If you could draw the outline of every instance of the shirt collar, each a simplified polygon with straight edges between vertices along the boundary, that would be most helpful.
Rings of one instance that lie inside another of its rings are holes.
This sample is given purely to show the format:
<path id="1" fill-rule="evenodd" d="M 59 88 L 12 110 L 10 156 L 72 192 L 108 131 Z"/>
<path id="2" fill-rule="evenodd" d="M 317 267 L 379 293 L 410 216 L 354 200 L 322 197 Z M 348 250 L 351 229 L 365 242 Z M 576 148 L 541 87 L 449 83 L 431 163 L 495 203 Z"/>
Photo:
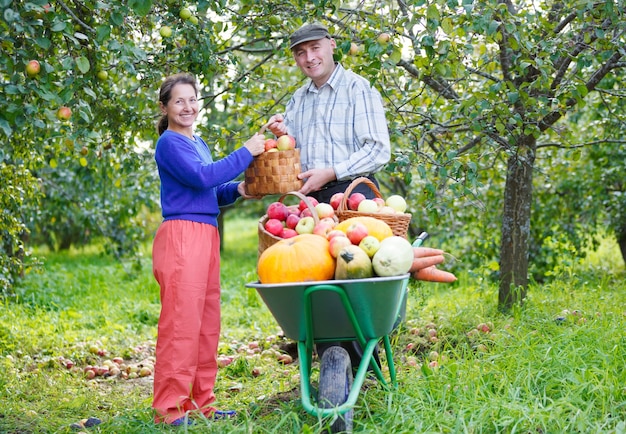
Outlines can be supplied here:
<path id="1" fill-rule="evenodd" d="M 336 67 L 326 83 L 322 87 L 328 86 L 332 89 L 336 89 L 338 85 L 342 80 L 346 71 L 340 63 L 335 62 Z M 311 80 L 307 88 L 307 92 L 318 92 L 319 88 L 318 89 L 312 80 Z"/>

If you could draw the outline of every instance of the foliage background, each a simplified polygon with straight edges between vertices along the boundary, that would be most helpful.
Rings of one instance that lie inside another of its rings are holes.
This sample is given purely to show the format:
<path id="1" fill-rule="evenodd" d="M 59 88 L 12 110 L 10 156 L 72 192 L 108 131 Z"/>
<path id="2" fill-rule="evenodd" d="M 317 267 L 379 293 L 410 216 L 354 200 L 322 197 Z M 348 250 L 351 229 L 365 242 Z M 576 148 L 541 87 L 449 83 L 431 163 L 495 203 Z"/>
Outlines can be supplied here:
<path id="1" fill-rule="evenodd" d="M 500 278 L 502 217 L 509 160 L 525 155 L 521 137 L 532 137 L 536 151 L 529 205 L 533 209 L 528 236 L 529 275 L 540 281 L 557 271 L 564 255 L 582 255 L 596 233 L 609 233 L 623 241 L 626 235 L 624 185 L 624 119 L 623 68 L 624 24 L 622 3 L 572 0 L 566 2 L 376 1 L 192 1 L 22 1 L 0 0 L 2 39 L 0 46 L 1 104 L 0 195 L 0 286 L 7 293 L 18 275 L 38 262 L 30 256 L 30 246 L 43 243 L 60 250 L 104 236 L 108 253 L 139 258 L 138 243 L 152 234 L 158 210 L 158 184 L 151 155 L 157 117 L 157 89 L 165 75 L 184 70 L 195 73 L 202 86 L 203 115 L 197 131 L 211 143 L 217 159 L 238 146 L 272 114 L 282 110 L 294 89 L 305 81 L 294 65 L 287 47 L 288 34 L 305 22 L 318 20 L 329 26 L 338 43 L 337 60 L 370 79 L 384 95 L 395 156 L 381 177 L 384 191 L 406 195 L 413 214 L 413 235 L 425 228 L 440 245 L 466 258 L 461 266 L 482 277 Z M 32 79 L 25 74 L 25 65 L 34 58 L 41 63 L 41 72 Z M 536 126 L 551 113 L 558 113 L 559 121 L 539 133 Z M 55 115 L 60 106 L 71 107 L 71 120 L 61 121 Z M 247 203 L 243 209 L 260 216 L 264 205 Z M 585 83 L 601 70 L 603 79 L 593 89 Z M 180 18 L 182 7 L 190 8 L 191 19 Z M 169 38 L 159 34 L 164 25 L 173 29 Z M 377 39 L 383 31 L 392 37 L 388 44 Z M 562 58 L 570 59 L 563 71 L 557 68 Z M 508 77 L 502 59 L 511 61 Z"/>

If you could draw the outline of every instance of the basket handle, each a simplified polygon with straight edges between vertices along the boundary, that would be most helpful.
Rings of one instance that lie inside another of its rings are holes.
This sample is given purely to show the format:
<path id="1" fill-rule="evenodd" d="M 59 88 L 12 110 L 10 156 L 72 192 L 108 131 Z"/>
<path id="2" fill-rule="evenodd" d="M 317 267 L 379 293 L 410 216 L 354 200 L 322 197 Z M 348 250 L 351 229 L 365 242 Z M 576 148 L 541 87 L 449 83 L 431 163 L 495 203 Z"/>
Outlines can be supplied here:
<path id="1" fill-rule="evenodd" d="M 269 121 L 263 125 L 260 129 L 258 133 L 260 134 L 264 134 L 267 129 L 271 123 L 271 121 Z"/>
<path id="2" fill-rule="evenodd" d="M 285 198 L 290 195 L 295 196 L 304 202 L 309 210 L 310 210 L 316 225 L 320 221 L 316 211 L 314 207 L 310 201 L 306 196 L 301 193 L 297 191 L 292 191 L 282 194 L 278 200 L 281 204 Z"/>
<path id="3" fill-rule="evenodd" d="M 338 207 L 337 212 L 343 212 L 347 210 L 347 202 L 350 195 L 355 188 L 361 183 L 365 184 L 372 190 L 376 197 L 382 198 L 382 195 L 376 186 L 369 178 L 365 177 L 358 177 L 352 181 L 346 189 L 343 197 Z"/>

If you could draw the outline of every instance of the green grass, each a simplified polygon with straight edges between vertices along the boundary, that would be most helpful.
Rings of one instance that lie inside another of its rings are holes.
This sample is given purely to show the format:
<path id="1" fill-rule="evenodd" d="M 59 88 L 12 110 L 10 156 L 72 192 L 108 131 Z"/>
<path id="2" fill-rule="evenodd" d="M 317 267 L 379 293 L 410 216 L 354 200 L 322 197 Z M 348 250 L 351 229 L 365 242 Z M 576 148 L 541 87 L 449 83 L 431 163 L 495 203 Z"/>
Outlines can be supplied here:
<path id="1" fill-rule="evenodd" d="M 369 380 L 361 392 L 354 417 L 354 432 L 437 433 L 626 433 L 626 323 L 626 279 L 616 246 L 608 245 L 591 255 L 587 262 L 550 283 L 531 285 L 526 303 L 507 316 L 497 311 L 497 286 L 462 274 L 454 286 L 411 282 L 407 319 L 391 337 L 400 385 L 391 393 Z M 107 378 L 85 379 L 81 369 L 119 355 L 132 365 L 151 360 L 159 311 L 158 288 L 152 276 L 148 243 L 139 272 L 101 255 L 96 247 L 59 254 L 42 253 L 46 260 L 45 273 L 28 275 L 14 300 L 3 300 L 0 305 L 0 433 L 73 433 L 69 425 L 91 415 L 100 418 L 103 424 L 85 431 L 108 433 L 153 433 L 186 431 L 153 425 L 151 408 L 151 377 L 131 379 Z M 322 432 L 325 422 L 303 411 L 300 401 L 297 363 L 282 366 L 269 349 L 287 350 L 289 342 L 278 337 L 278 326 L 258 295 L 244 284 L 256 280 L 256 225 L 254 219 L 228 219 L 222 263 L 223 310 L 221 354 L 237 355 L 236 361 L 220 371 L 216 390 L 219 407 L 237 409 L 240 415 L 234 420 L 188 427 L 188 432 L 281 433 Z M 244 356 L 250 342 L 258 342 L 266 353 Z M 489 333 L 475 330 L 480 323 L 489 324 Z M 68 370 L 62 363 L 71 359 L 76 367 Z M 94 348 L 107 350 L 105 355 L 94 354 Z M 252 374 L 257 366 L 263 370 L 259 377 Z M 438 366 L 428 366 L 433 359 Z"/>

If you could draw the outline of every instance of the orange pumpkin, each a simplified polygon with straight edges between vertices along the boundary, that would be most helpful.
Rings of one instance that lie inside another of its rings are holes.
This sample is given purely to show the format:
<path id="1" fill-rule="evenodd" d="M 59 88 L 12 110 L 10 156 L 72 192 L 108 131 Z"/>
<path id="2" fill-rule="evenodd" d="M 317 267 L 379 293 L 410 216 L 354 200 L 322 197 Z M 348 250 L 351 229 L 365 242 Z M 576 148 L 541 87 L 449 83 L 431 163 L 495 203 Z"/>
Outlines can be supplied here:
<path id="1" fill-rule="evenodd" d="M 330 254 L 328 246 L 329 242 L 324 237 L 313 234 L 303 234 L 290 238 L 281 240 L 264 250 L 258 261 L 257 270 L 261 284 L 328 280 L 333 279 L 335 270 L 335 260 Z"/>
<path id="2" fill-rule="evenodd" d="M 375 237 L 380 241 L 393 235 L 393 231 L 389 225 L 384 221 L 373 217 L 365 216 L 358 216 L 349 218 L 339 223 L 335 228 L 344 232 L 346 232 L 352 223 L 357 222 L 363 223 L 368 228 L 368 235 L 371 235 Z"/>

